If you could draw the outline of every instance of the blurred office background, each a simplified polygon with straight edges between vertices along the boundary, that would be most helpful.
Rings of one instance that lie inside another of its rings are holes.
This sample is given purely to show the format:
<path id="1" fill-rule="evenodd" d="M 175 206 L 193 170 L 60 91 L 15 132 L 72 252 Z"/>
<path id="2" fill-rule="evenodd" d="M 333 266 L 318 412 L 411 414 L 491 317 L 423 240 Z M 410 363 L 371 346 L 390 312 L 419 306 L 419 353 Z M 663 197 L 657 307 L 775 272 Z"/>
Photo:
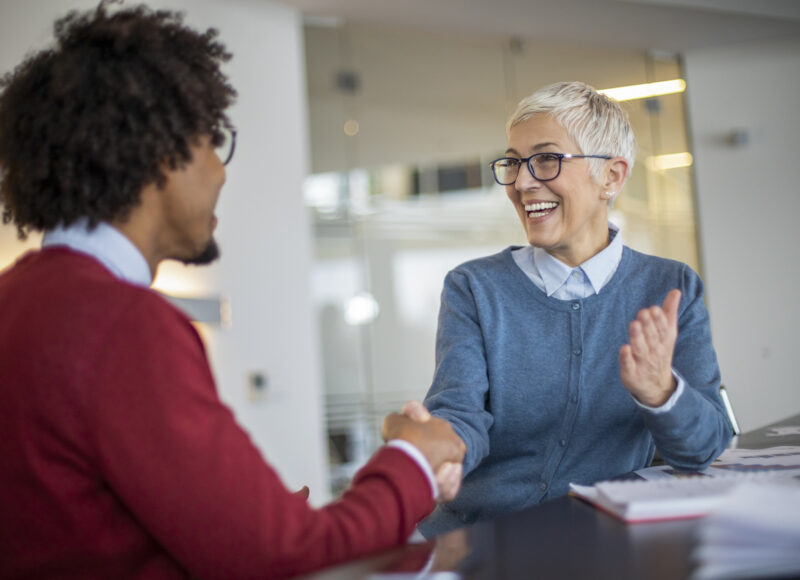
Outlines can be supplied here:
<path id="1" fill-rule="evenodd" d="M 150 5 L 185 10 L 189 24 L 217 27 L 235 57 L 226 68 L 241 95 L 231 114 L 239 130 L 239 143 L 218 208 L 222 260 L 208 268 L 162 265 L 155 287 L 197 306 L 224 308 L 221 316 L 199 317 L 221 395 L 289 486 L 311 485 L 313 502 L 319 503 L 336 493 L 378 443 L 379 420 L 409 398 L 422 398 L 432 377 L 438 297 L 445 272 L 462 261 L 526 241 L 502 188 L 493 184 L 487 164 L 505 149 L 504 121 L 519 99 L 546 83 L 581 79 L 600 89 L 681 80 L 686 90 L 625 100 L 639 143 L 636 166 L 611 215 L 630 247 L 687 262 L 704 276 L 719 362 L 741 426 L 747 431 L 799 411 L 800 391 L 792 363 L 800 314 L 795 292 L 800 282 L 796 159 L 800 146 L 800 6 L 790 0 L 749 3 L 737 0 L 409 0 L 402 2 L 367 0 L 157 0 Z M 0 73 L 10 70 L 28 51 L 49 41 L 53 20 L 70 9 L 94 6 L 86 0 L 0 0 Z M 39 242 L 34 235 L 24 244 L 6 224 L 0 227 L 0 268 Z"/>

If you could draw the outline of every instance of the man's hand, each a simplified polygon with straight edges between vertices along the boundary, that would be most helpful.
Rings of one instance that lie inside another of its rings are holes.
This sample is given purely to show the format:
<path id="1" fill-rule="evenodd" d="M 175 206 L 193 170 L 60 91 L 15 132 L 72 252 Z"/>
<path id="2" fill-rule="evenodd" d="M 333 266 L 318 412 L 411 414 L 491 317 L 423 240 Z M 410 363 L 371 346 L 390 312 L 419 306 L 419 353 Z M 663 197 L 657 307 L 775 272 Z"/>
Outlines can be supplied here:
<path id="1" fill-rule="evenodd" d="M 662 307 L 656 306 L 640 310 L 636 319 L 629 324 L 629 344 L 622 346 L 619 352 L 619 360 L 622 382 L 625 388 L 643 404 L 654 407 L 662 406 L 676 389 L 677 385 L 672 373 L 672 359 L 678 332 L 677 322 L 681 293 L 678 289 L 674 289 L 666 297 Z"/>
<path id="2" fill-rule="evenodd" d="M 465 445 L 447 421 L 433 417 L 420 402 L 410 401 L 403 406 L 402 415 L 394 414 L 387 417 L 383 426 L 383 435 L 385 440 L 396 438 L 404 439 L 412 443 L 425 455 L 434 471 L 439 493 L 438 501 L 449 501 L 455 498 L 461 483 L 463 457 L 465 452 Z M 397 419 L 412 420 L 401 427 L 394 425 Z M 403 434 L 396 432 L 389 432 L 393 429 L 404 429 Z"/>
<path id="3" fill-rule="evenodd" d="M 387 441 L 393 439 L 403 439 L 415 445 L 428 460 L 433 470 L 437 470 L 446 462 L 462 463 L 465 452 L 465 445 L 458 435 L 454 431 L 448 421 L 428 415 L 427 420 L 420 420 L 423 416 L 418 408 L 410 412 L 417 420 L 403 414 L 395 413 L 389 415 L 384 419 L 382 433 L 383 439 Z"/>

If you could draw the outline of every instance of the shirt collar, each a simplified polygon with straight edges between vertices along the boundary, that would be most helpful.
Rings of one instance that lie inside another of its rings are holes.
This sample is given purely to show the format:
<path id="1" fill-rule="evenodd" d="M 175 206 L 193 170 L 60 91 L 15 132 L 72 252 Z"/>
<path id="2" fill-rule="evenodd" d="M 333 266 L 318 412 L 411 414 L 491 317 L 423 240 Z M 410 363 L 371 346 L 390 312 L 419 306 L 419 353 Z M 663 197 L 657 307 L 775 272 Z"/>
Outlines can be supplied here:
<path id="1" fill-rule="evenodd" d="M 91 256 L 100 262 L 113 274 L 119 278 L 137 285 L 148 286 L 152 283 L 152 277 L 147 262 L 142 254 L 130 240 L 120 232 L 109 224 L 101 222 L 93 229 L 88 229 L 88 220 L 81 219 L 68 226 L 64 227 L 60 226 L 46 232 L 43 238 L 42 247 L 65 246 L 71 249 Z"/>
<path id="2" fill-rule="evenodd" d="M 619 228 L 614 223 L 608 222 L 610 242 L 604 249 L 577 267 L 585 273 L 596 295 L 610 279 L 615 272 L 620 262 L 623 248 L 623 243 Z M 534 247 L 532 253 L 532 260 L 543 281 L 545 293 L 550 296 L 562 286 L 575 268 L 571 268 L 548 253 L 542 248 Z"/>

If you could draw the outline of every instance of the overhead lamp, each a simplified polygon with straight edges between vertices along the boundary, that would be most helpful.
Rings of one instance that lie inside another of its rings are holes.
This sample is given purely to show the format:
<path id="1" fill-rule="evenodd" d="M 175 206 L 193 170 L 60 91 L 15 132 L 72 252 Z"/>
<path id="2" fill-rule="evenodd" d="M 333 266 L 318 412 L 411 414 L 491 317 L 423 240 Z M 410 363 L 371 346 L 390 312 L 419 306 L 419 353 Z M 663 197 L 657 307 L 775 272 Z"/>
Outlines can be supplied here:
<path id="1" fill-rule="evenodd" d="M 670 94 L 685 92 L 686 84 L 683 79 L 674 79 L 670 80 L 636 85 L 624 86 L 597 91 L 618 101 L 623 101 L 647 98 Z"/>
<path id="2" fill-rule="evenodd" d="M 368 324 L 374 321 L 377 317 L 380 311 L 379 304 L 372 294 L 368 292 L 360 292 L 349 299 L 345 305 L 344 317 L 347 324 L 353 326 L 359 326 Z"/>
<path id="3" fill-rule="evenodd" d="M 656 171 L 663 171 L 665 170 L 691 166 L 693 162 L 693 156 L 688 152 L 679 152 L 681 153 L 668 154 L 648 157 L 647 163 L 651 170 Z"/>

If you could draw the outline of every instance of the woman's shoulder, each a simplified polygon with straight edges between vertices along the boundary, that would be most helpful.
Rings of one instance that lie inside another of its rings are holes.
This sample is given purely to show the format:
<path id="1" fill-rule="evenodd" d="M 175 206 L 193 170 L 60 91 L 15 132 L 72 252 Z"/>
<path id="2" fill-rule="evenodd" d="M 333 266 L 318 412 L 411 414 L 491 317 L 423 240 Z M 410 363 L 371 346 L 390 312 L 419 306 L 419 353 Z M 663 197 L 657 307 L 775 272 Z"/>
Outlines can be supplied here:
<path id="1" fill-rule="evenodd" d="M 508 276 L 513 276 L 513 270 L 516 266 L 511 252 L 520 248 L 516 246 L 510 246 L 496 253 L 474 258 L 461 263 L 453 268 L 447 273 L 446 280 L 450 282 L 467 279 L 469 284 L 480 284 L 500 280 Z"/>
<path id="2" fill-rule="evenodd" d="M 512 251 L 520 249 L 520 246 L 510 246 L 496 253 L 475 258 L 466 261 L 453 268 L 450 272 L 461 272 L 465 274 L 482 273 L 507 269 L 513 262 Z"/>
<path id="3" fill-rule="evenodd" d="M 649 288 L 680 288 L 684 291 L 689 290 L 693 293 L 698 292 L 702 293 L 703 285 L 701 278 L 693 268 L 687 264 L 678 260 L 651 255 L 630 248 L 625 246 L 621 266 L 624 271 L 626 282 L 626 287 L 631 290 L 640 285 Z"/>
<path id="4" fill-rule="evenodd" d="M 691 267 L 687 264 L 678 260 L 647 254 L 633 249 L 624 245 L 623 254 L 623 259 L 627 259 L 631 267 L 634 271 L 649 270 L 656 272 L 667 273 L 689 273 L 697 275 Z"/>

